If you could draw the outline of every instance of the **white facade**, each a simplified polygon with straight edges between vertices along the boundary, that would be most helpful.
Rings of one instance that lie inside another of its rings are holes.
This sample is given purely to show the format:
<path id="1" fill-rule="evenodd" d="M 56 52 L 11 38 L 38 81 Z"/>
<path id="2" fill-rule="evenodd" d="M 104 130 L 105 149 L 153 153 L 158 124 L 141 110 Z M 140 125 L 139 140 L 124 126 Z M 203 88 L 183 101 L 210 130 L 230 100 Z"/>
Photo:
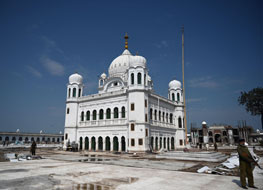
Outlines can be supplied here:
<path id="1" fill-rule="evenodd" d="M 149 76 L 145 58 L 141 56 L 131 54 L 127 48 L 122 54 L 112 61 L 108 71 L 109 77 L 103 72 L 98 82 L 98 94 L 83 96 L 83 80 L 82 76 L 76 73 L 69 77 L 69 82 L 67 86 L 67 93 L 65 123 L 65 132 L 64 149 L 68 143 L 75 142 L 79 144 L 79 148 L 83 150 L 97 151 L 124 151 L 128 152 L 139 151 L 146 151 L 164 149 L 171 150 L 185 147 L 185 136 L 183 104 L 183 96 L 180 82 L 175 80 L 169 82 L 169 89 L 168 98 L 161 97 L 153 92 L 153 83 L 150 76 Z"/>

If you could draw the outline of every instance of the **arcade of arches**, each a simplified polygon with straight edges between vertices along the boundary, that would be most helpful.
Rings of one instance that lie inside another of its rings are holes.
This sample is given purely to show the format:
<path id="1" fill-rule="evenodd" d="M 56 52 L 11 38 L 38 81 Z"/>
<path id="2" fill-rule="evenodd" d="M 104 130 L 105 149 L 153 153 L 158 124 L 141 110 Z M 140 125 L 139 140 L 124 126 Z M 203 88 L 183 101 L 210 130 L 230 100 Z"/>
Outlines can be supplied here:
<path id="1" fill-rule="evenodd" d="M 93 136 L 89 137 L 85 136 L 87 137 L 80 137 L 79 140 L 79 149 L 81 150 L 94 151 L 120 151 L 124 152 L 127 151 L 128 142 L 126 138 L 124 136 L 120 137 L 115 136 L 111 139 L 108 135 L 104 138 L 100 136 L 97 138 Z M 162 149 L 171 150 L 175 150 L 175 138 L 173 137 L 150 137 L 150 149 L 156 151 Z M 131 141 L 135 141 L 131 137 Z"/>

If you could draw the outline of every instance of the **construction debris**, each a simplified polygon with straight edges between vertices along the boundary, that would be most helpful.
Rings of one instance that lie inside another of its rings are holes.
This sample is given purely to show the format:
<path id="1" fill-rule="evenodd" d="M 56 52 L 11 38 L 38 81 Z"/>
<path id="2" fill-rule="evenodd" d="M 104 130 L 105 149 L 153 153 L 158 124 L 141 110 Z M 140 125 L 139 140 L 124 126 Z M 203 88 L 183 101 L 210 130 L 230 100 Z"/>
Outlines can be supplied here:
<path id="1" fill-rule="evenodd" d="M 32 155 L 34 156 L 22 154 L 8 153 L 6 154 L 4 154 L 5 159 L 10 161 L 11 162 L 26 161 L 31 160 L 42 159 L 42 157 L 37 155 Z"/>
<path id="2" fill-rule="evenodd" d="M 224 162 L 213 168 L 208 168 L 210 167 L 205 166 L 197 170 L 198 173 L 205 173 L 214 174 L 225 175 L 229 175 L 233 176 L 234 175 L 238 175 L 238 170 L 237 166 L 239 166 L 239 159 L 236 155 L 229 158 Z"/>

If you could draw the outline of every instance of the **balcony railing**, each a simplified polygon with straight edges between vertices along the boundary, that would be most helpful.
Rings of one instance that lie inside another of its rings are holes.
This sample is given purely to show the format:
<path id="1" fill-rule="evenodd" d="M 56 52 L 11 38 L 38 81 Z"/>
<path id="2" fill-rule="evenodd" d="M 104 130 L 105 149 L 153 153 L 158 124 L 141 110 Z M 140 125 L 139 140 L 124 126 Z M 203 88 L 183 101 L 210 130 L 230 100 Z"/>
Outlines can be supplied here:
<path id="1" fill-rule="evenodd" d="M 175 125 L 172 123 L 168 123 L 160 121 L 154 120 L 150 120 L 149 122 L 151 125 L 163 127 L 171 128 L 175 128 Z"/>
<path id="2" fill-rule="evenodd" d="M 112 119 L 96 120 L 86 121 L 82 121 L 78 124 L 80 124 L 80 127 L 93 126 L 103 126 L 118 125 L 125 124 L 127 123 L 127 119 L 125 118 L 121 118 L 123 119 Z"/>

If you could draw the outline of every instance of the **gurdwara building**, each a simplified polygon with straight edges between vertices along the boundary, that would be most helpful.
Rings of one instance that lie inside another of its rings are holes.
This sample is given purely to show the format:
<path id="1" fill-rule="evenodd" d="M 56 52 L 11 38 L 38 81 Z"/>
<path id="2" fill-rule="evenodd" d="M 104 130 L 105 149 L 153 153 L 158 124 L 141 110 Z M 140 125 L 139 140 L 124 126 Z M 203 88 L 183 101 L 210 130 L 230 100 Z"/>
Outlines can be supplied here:
<path id="1" fill-rule="evenodd" d="M 153 82 L 148 72 L 146 59 L 142 56 L 136 55 L 132 55 L 128 49 L 127 35 L 126 34 L 125 49 L 122 54 L 113 60 L 108 69 L 108 75 L 102 73 L 98 81 L 98 93 L 90 95 L 83 95 L 83 78 L 79 73 L 72 74 L 69 78 L 69 82 L 67 85 L 67 91 L 64 138 L 64 148 L 74 142 L 78 144 L 80 150 L 95 151 L 117 151 L 134 152 L 157 151 L 161 149 L 168 150 L 172 150 L 185 147 L 185 136 L 184 115 L 183 92 L 181 86 L 181 81 L 173 80 L 169 83 L 168 94 L 168 98 L 163 97 L 155 93 L 153 89 Z"/>

